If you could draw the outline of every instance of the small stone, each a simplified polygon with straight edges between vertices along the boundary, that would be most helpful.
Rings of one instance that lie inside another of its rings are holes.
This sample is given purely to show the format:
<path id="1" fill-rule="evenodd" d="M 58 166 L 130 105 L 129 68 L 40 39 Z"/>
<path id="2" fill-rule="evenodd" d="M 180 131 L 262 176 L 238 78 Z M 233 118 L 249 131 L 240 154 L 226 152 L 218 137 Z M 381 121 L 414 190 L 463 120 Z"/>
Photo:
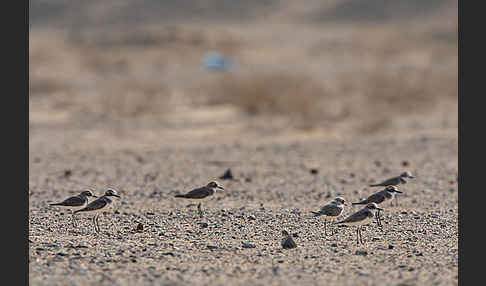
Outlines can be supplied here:
<path id="1" fill-rule="evenodd" d="M 298 233 L 293 233 L 292 235 L 294 238 L 298 238 L 298 236 L 299 238 Z"/>
<path id="2" fill-rule="evenodd" d="M 242 240 L 242 247 L 245 248 L 255 248 L 256 246 L 256 245 L 249 243 L 243 242 Z"/>
<path id="3" fill-rule="evenodd" d="M 139 223 L 136 228 L 136 231 L 141 232 L 144 230 L 143 224 L 141 223 Z"/>
<path id="4" fill-rule="evenodd" d="M 208 227 L 208 223 L 206 222 L 200 222 L 198 223 L 201 228 L 207 228 Z"/>
<path id="5" fill-rule="evenodd" d="M 402 166 L 404 167 L 408 167 L 409 166 L 409 162 L 405 160 L 403 161 L 402 162 Z"/>
<path id="6" fill-rule="evenodd" d="M 256 220 L 256 217 L 252 215 L 251 215 L 247 217 L 249 218 L 247 219 L 252 220 Z"/>
<path id="7" fill-rule="evenodd" d="M 389 245 L 388 248 L 389 249 L 393 249 L 395 247 L 393 245 Z"/>
<path id="8" fill-rule="evenodd" d="M 223 175 L 219 177 L 219 179 L 226 180 L 230 180 L 234 179 L 233 175 L 230 168 L 228 168 Z"/>
<path id="9" fill-rule="evenodd" d="M 365 250 L 356 250 L 355 255 L 364 255 L 364 256 L 368 255 L 368 252 Z"/>
<path id="10" fill-rule="evenodd" d="M 332 247 L 337 247 L 338 246 L 337 243 L 333 243 L 329 245 Z"/>
<path id="11" fill-rule="evenodd" d="M 311 168 L 313 169 L 310 169 L 310 173 L 314 175 L 318 174 L 319 170 L 315 168 Z"/>

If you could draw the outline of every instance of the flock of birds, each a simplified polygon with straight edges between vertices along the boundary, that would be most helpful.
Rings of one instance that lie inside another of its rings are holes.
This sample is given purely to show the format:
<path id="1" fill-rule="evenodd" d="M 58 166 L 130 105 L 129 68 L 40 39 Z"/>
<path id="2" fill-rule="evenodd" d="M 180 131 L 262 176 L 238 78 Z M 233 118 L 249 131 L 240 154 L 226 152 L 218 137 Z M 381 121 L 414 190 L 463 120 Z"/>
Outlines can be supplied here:
<path id="1" fill-rule="evenodd" d="M 381 220 L 378 212 L 384 209 L 377 206 L 386 201 L 392 201 L 397 193 L 403 193 L 395 186 L 407 183 L 406 178 L 415 178 L 410 172 L 406 171 L 399 175 L 386 180 L 380 183 L 370 185 L 370 187 L 385 187 L 384 189 L 373 194 L 361 201 L 353 203 L 351 205 L 365 205 L 363 208 L 343 219 L 333 223 L 339 225 L 357 226 L 357 244 L 363 243 L 361 232 L 361 227 L 371 222 L 374 216 L 378 225 L 381 225 Z M 121 198 L 114 189 L 108 189 L 103 196 L 97 198 L 91 190 L 82 191 L 79 195 L 68 198 L 62 202 L 49 204 L 52 206 L 71 210 L 73 224 L 76 228 L 76 223 L 75 214 L 82 213 L 94 213 L 93 220 L 94 227 L 96 232 L 100 232 L 100 228 L 98 219 L 100 212 L 106 211 L 112 202 L 111 197 Z M 211 181 L 205 186 L 194 189 L 185 194 L 179 194 L 174 197 L 199 202 L 197 206 L 200 217 L 204 216 L 201 207 L 201 200 L 210 197 L 218 190 L 225 190 L 217 181 Z M 334 220 L 343 214 L 346 203 L 345 199 L 341 197 L 337 197 L 329 203 L 321 207 L 319 211 L 313 212 L 314 216 L 325 216 L 325 223 L 324 227 L 325 235 L 327 235 L 327 218 Z M 281 232 L 284 237 L 281 243 L 282 247 L 287 249 L 296 247 L 296 243 L 285 229 Z M 97 199 L 88 204 L 88 197 L 95 197 Z"/>

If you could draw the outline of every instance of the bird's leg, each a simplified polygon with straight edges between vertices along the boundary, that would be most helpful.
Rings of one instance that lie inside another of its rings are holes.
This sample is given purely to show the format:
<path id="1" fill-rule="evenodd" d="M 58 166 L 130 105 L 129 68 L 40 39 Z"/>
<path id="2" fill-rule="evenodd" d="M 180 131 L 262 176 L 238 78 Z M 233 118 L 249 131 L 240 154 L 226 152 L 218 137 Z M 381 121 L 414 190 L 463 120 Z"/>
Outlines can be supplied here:
<path id="1" fill-rule="evenodd" d="M 381 220 L 380 211 L 378 210 L 375 216 L 376 218 L 377 224 L 380 228 L 382 225 Z"/>
<path id="2" fill-rule="evenodd" d="M 96 232 L 98 232 L 96 224 L 96 216 L 98 215 L 94 215 L 93 218 L 93 224 Z"/>
<path id="3" fill-rule="evenodd" d="M 201 208 L 201 203 L 199 203 L 198 206 L 198 211 L 201 219 L 203 216 L 203 214 Z"/>
<path id="4" fill-rule="evenodd" d="M 358 226 L 358 238 L 360 243 L 362 244 L 363 243 L 361 237 L 361 226 Z"/>
<path id="5" fill-rule="evenodd" d="M 71 210 L 72 215 L 73 227 L 77 227 L 76 221 L 75 218 L 74 211 Z"/>
<path id="6" fill-rule="evenodd" d="M 359 230 L 360 226 L 358 226 L 356 230 L 357 236 L 357 245 L 359 245 Z"/>

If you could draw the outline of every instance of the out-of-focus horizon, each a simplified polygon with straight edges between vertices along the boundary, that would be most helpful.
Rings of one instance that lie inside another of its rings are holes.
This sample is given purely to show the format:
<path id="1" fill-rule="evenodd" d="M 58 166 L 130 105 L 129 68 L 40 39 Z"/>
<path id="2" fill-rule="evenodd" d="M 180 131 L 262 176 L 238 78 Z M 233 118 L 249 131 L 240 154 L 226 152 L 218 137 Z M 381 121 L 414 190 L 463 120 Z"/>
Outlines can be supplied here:
<path id="1" fill-rule="evenodd" d="M 243 1 L 47 1 L 30 1 L 29 94 L 30 133 L 58 127 L 66 132 L 78 129 L 101 130 L 99 134 L 115 133 L 133 136 L 137 131 L 164 140 L 183 138 L 199 139 L 248 135 L 260 136 L 293 133 L 338 137 L 373 136 L 407 130 L 457 130 L 457 1 L 378 1 L 374 0 L 296 1 L 285 0 Z"/>

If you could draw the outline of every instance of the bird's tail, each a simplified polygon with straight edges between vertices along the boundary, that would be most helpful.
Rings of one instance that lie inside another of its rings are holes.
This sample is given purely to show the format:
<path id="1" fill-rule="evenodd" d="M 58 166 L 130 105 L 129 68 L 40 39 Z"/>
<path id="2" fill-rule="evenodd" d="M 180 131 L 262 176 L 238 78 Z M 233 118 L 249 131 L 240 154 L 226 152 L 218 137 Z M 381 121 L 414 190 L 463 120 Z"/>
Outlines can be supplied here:
<path id="1" fill-rule="evenodd" d="M 370 184 L 369 187 L 374 187 L 381 186 L 381 184 Z"/>
<path id="2" fill-rule="evenodd" d="M 320 216 L 323 215 L 321 212 L 317 212 L 311 211 L 313 213 L 314 217 Z"/>
<path id="3" fill-rule="evenodd" d="M 185 198 L 185 195 L 181 194 L 177 194 L 179 195 L 175 195 L 175 198 Z"/>
<path id="4" fill-rule="evenodd" d="M 48 205 L 52 206 L 54 206 L 63 205 L 61 203 L 52 203 Z"/>

